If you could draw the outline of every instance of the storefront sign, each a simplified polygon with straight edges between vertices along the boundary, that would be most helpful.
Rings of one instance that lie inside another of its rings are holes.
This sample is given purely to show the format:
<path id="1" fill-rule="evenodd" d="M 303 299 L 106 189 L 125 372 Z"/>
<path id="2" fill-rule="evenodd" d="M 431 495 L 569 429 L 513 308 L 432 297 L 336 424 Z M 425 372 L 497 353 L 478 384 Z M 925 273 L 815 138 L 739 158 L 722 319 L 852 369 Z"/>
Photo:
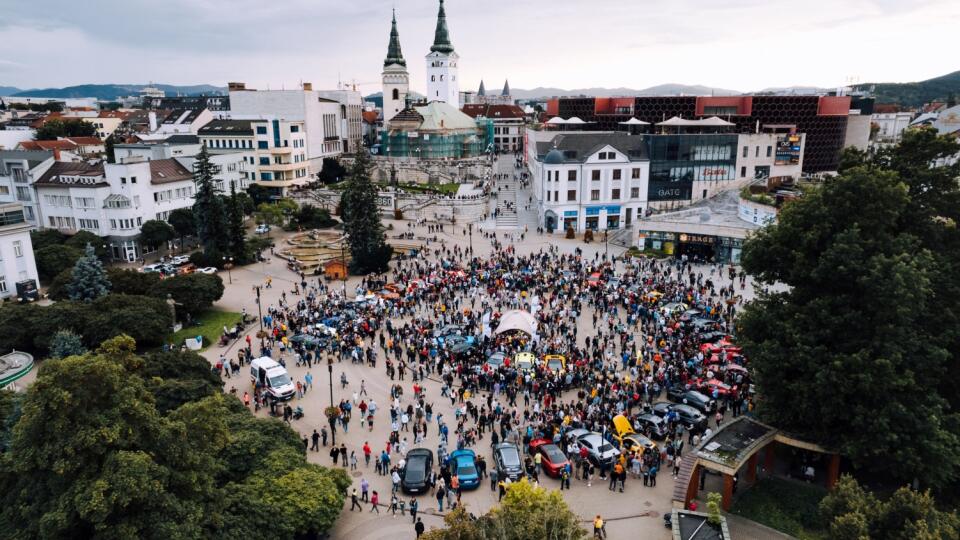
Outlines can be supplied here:
<path id="1" fill-rule="evenodd" d="M 680 243 L 691 243 L 713 245 L 715 242 L 715 237 L 706 235 L 686 234 L 680 234 L 679 239 Z"/>

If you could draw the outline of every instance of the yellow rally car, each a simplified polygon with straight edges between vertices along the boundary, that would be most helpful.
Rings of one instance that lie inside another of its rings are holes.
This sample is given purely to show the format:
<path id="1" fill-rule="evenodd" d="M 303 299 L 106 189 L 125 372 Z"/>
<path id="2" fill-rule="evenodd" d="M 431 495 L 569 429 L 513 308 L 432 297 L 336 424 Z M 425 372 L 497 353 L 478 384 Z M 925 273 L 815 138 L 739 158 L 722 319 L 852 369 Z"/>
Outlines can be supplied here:
<path id="1" fill-rule="evenodd" d="M 517 370 L 524 373 L 533 372 L 536 361 L 536 356 L 530 352 L 519 352 L 514 357 L 514 364 Z"/>
<path id="2" fill-rule="evenodd" d="M 656 450 L 657 446 L 655 442 L 643 435 L 635 432 L 631 425 L 629 420 L 623 415 L 618 415 L 613 418 L 613 422 L 616 434 L 614 438 L 620 442 L 621 449 L 625 452 L 635 451 L 639 448 L 646 450 Z"/>
<path id="3" fill-rule="evenodd" d="M 565 374 L 565 359 L 564 355 L 552 354 L 544 357 L 545 364 L 548 369 L 559 375 Z"/>

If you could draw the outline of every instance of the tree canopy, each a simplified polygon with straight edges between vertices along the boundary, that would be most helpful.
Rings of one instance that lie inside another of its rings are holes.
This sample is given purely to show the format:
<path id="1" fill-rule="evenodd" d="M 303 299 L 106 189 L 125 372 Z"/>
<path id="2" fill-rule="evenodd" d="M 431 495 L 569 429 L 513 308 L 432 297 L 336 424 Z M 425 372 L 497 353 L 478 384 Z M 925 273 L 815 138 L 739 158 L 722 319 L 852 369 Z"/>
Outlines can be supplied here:
<path id="1" fill-rule="evenodd" d="M 176 232 L 170 224 L 164 221 L 155 219 L 145 221 L 142 225 L 140 231 L 140 239 L 142 243 L 155 249 L 159 248 L 176 237 Z"/>
<path id="2" fill-rule="evenodd" d="M 194 180 L 196 187 L 195 201 L 193 207 L 193 216 L 195 221 L 196 233 L 206 255 L 221 254 L 227 252 L 223 248 L 227 241 L 226 213 L 223 201 L 218 192 L 214 177 L 216 173 L 217 166 L 210 161 L 210 156 L 203 145 L 194 165 Z"/>
<path id="3" fill-rule="evenodd" d="M 350 481 L 345 472 L 307 464 L 299 437 L 288 427 L 275 419 L 257 419 L 235 398 L 221 394 L 219 377 L 212 375 L 206 362 L 194 354 L 164 353 L 143 359 L 135 355 L 136 342 L 122 335 L 104 342 L 95 352 L 45 362 L 22 400 L 22 413 L 15 423 L 8 451 L 0 456 L 0 520 L 12 537 L 189 539 L 257 537 L 269 529 L 271 537 L 291 539 L 328 531 L 342 508 L 344 492 Z M 0 416 L 11 417 L 12 403 L 0 394 Z"/>
<path id="4" fill-rule="evenodd" d="M 69 295 L 72 300 L 90 302 L 109 293 L 111 285 L 105 271 L 92 246 L 87 244 L 84 255 L 76 262 L 71 275 L 71 280 L 68 286 Z"/>
<path id="5" fill-rule="evenodd" d="M 61 137 L 69 137 L 92 136 L 96 136 L 96 128 L 92 123 L 77 119 L 53 119 L 45 122 L 41 127 L 37 128 L 35 136 L 35 140 L 56 140 Z"/>
<path id="6" fill-rule="evenodd" d="M 923 130 L 905 135 L 904 143 L 805 193 L 803 197 L 782 207 L 777 224 L 762 229 L 744 245 L 743 266 L 766 290 L 741 313 L 739 336 L 752 363 L 758 390 L 758 412 L 763 419 L 839 450 L 858 466 L 885 472 L 906 482 L 918 479 L 930 486 L 944 486 L 958 477 L 960 462 L 960 419 L 955 408 L 957 392 L 946 373 L 957 365 L 960 304 L 960 239 L 956 226 L 960 210 L 956 167 L 936 167 L 939 156 L 960 151 L 960 147 Z"/>

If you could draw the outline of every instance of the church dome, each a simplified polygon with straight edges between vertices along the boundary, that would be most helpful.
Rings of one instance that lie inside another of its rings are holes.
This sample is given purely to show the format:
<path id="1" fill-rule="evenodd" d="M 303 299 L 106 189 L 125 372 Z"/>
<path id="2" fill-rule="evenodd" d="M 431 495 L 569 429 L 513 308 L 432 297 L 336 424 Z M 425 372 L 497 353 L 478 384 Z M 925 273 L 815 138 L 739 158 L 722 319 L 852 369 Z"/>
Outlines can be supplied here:
<path id="1" fill-rule="evenodd" d="M 544 163 L 552 165 L 558 164 L 562 164 L 564 161 L 564 156 L 562 152 L 555 148 L 554 148 L 546 154 L 544 159 Z"/>

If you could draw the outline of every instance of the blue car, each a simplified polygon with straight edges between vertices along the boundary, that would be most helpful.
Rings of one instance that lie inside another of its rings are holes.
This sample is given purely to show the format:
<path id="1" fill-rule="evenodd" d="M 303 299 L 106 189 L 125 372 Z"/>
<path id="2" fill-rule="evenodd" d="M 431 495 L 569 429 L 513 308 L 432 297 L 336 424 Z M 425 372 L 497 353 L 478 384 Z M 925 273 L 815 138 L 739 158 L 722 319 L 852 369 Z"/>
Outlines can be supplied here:
<path id="1" fill-rule="evenodd" d="M 450 454 L 448 463 L 451 475 L 456 474 L 459 478 L 460 485 L 461 489 L 476 489 L 480 484 L 480 480 L 476 466 L 476 456 L 474 450 L 464 449 L 454 451 Z"/>

